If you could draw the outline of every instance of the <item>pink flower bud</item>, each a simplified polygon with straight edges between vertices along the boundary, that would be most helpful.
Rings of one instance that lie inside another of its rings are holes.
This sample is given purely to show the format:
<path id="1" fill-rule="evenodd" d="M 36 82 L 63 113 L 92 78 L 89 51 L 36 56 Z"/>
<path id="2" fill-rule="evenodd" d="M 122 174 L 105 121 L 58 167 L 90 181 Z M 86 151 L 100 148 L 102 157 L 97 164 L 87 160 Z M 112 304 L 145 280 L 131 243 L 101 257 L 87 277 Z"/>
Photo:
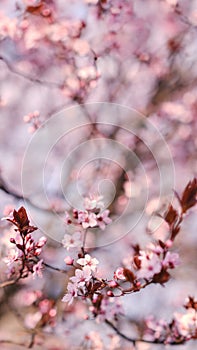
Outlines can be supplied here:
<path id="1" fill-rule="evenodd" d="M 168 239 L 170 240 L 167 240 L 165 244 L 167 248 L 170 248 L 171 247 L 173 243 L 172 240 Z"/>
<path id="2" fill-rule="evenodd" d="M 66 264 L 67 265 L 73 265 L 74 259 L 73 259 L 69 256 L 67 256 L 64 260 L 64 261 Z"/>
<path id="3" fill-rule="evenodd" d="M 111 297 L 115 296 L 114 295 L 112 291 L 107 291 L 107 296 Z"/>
<path id="4" fill-rule="evenodd" d="M 29 123 L 31 118 L 30 117 L 29 115 L 25 115 L 23 118 L 23 120 L 25 123 Z"/>

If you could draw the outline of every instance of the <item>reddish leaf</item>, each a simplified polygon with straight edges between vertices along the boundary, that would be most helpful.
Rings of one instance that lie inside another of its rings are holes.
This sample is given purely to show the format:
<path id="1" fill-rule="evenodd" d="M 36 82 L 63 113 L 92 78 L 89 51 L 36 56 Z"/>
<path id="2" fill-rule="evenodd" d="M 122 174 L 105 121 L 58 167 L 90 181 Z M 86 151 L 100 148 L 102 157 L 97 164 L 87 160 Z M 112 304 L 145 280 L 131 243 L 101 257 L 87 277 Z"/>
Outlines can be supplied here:
<path id="1" fill-rule="evenodd" d="M 182 197 L 180 201 L 182 208 L 183 213 L 184 213 L 190 208 L 194 206 L 197 202 L 196 195 L 197 197 L 197 180 L 195 177 L 192 182 L 191 180 L 186 187 L 182 195 Z"/>
<path id="2" fill-rule="evenodd" d="M 123 273 L 125 277 L 127 280 L 128 281 L 132 283 L 134 282 L 135 278 L 135 277 L 134 273 L 130 270 L 126 268 L 124 268 Z"/>
<path id="3" fill-rule="evenodd" d="M 168 282 L 169 278 L 170 280 L 170 275 L 166 270 L 163 270 L 159 273 L 154 275 L 153 279 L 153 283 L 158 283 L 163 284 L 167 282 Z"/>
<path id="4" fill-rule="evenodd" d="M 138 255 L 134 256 L 133 260 L 138 270 L 139 268 L 140 270 L 141 264 L 141 260 L 140 260 Z"/>
<path id="5" fill-rule="evenodd" d="M 29 6 L 26 8 L 26 12 L 28 12 L 35 15 L 40 15 L 41 11 L 42 7 L 43 9 L 43 4 L 41 3 L 36 6 Z"/>
<path id="6" fill-rule="evenodd" d="M 24 207 L 21 207 L 18 211 L 18 213 L 15 209 L 13 213 L 14 220 L 18 225 L 21 229 L 22 228 L 25 226 L 29 226 L 29 221 L 26 211 Z"/>
<path id="7" fill-rule="evenodd" d="M 192 297 L 189 297 L 189 298 L 188 302 L 184 306 L 186 309 L 191 308 L 195 310 L 196 312 L 197 310 L 197 301 L 194 301 L 196 300 Z"/>
<path id="8" fill-rule="evenodd" d="M 173 227 L 171 233 L 171 237 L 170 238 L 173 242 L 175 238 L 179 232 L 181 227 L 179 226 L 181 225 L 177 225 Z"/>
<path id="9" fill-rule="evenodd" d="M 158 242 L 161 248 L 164 249 L 166 247 L 165 243 L 160 240 Z"/>
<path id="10" fill-rule="evenodd" d="M 171 204 L 170 204 L 167 211 L 164 216 L 165 221 L 171 226 L 177 219 L 178 218 L 178 214 L 176 210 L 175 210 Z"/>
<path id="11" fill-rule="evenodd" d="M 17 227 L 16 232 L 17 230 L 19 231 L 25 235 L 34 231 L 37 230 L 37 227 L 31 226 L 29 224 L 30 222 L 28 218 L 27 213 L 24 207 L 21 207 L 18 211 L 14 210 L 13 213 L 13 219 L 6 219 L 9 221 Z"/>

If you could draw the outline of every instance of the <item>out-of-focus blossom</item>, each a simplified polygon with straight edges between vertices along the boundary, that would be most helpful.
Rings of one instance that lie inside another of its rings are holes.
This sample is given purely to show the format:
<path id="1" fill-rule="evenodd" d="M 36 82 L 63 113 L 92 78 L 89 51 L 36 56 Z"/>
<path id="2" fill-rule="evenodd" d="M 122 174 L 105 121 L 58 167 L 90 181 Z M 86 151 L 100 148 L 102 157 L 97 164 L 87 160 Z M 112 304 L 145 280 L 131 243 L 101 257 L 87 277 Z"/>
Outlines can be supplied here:
<path id="1" fill-rule="evenodd" d="M 101 338 L 101 336 L 98 332 L 94 331 L 89 332 L 86 336 L 85 334 L 85 344 L 87 344 L 87 348 L 98 350 L 103 350 L 103 346 L 104 346 L 103 342 Z"/>
<path id="2" fill-rule="evenodd" d="M 37 312 L 33 314 L 34 313 L 30 313 L 25 316 L 25 320 L 24 322 L 26 327 L 30 329 L 34 329 L 38 323 L 40 321 L 42 317 L 42 313 L 39 311 L 37 311 Z"/>
<path id="3" fill-rule="evenodd" d="M 40 129 L 41 124 L 40 113 L 39 111 L 34 111 L 33 113 L 29 113 L 29 114 L 24 116 L 23 119 L 25 123 L 27 123 L 31 124 L 31 125 L 28 130 L 30 134 L 31 133 L 35 132 L 39 127 Z"/>
<path id="4" fill-rule="evenodd" d="M 39 262 L 33 266 L 33 278 L 35 278 L 37 276 L 41 278 L 42 278 L 43 263 L 43 259 L 42 259 L 40 260 L 39 261 Z"/>
<path id="5" fill-rule="evenodd" d="M 144 251 L 141 251 L 140 254 L 139 259 L 141 263 L 141 267 L 139 271 L 137 271 L 137 274 L 138 278 L 144 278 L 149 279 L 153 277 L 153 276 L 161 271 L 161 261 L 157 254 L 151 253 L 153 252 L 148 253 Z"/>
<path id="6" fill-rule="evenodd" d="M 180 260 L 179 255 L 178 253 L 173 253 L 168 251 L 162 263 L 163 266 L 169 268 L 174 268 L 180 264 Z"/>
<path id="7" fill-rule="evenodd" d="M 99 309 L 100 310 L 95 311 L 94 307 L 90 307 L 90 309 L 93 313 L 96 311 L 96 317 L 97 322 L 102 322 L 106 319 L 113 320 L 115 316 L 122 314 L 124 314 L 124 311 L 121 303 L 120 300 L 119 300 L 115 298 L 103 298 Z"/>
<path id="8" fill-rule="evenodd" d="M 94 195 L 93 197 L 93 195 L 89 197 L 85 197 L 84 200 L 84 207 L 85 209 L 90 211 L 96 209 L 102 209 L 104 206 L 103 200 L 103 196 L 98 196 Z"/>
<path id="9" fill-rule="evenodd" d="M 195 309 L 189 308 L 185 314 L 175 313 L 175 319 L 178 330 L 180 334 L 184 337 L 191 337 L 196 335 L 197 331 L 197 314 Z"/>
<path id="10" fill-rule="evenodd" d="M 68 250 L 66 251 L 72 250 L 76 248 L 80 248 L 82 245 L 82 241 L 81 232 L 75 232 L 75 233 L 71 235 L 67 234 L 65 234 L 63 239 L 62 242 L 63 246 Z"/>

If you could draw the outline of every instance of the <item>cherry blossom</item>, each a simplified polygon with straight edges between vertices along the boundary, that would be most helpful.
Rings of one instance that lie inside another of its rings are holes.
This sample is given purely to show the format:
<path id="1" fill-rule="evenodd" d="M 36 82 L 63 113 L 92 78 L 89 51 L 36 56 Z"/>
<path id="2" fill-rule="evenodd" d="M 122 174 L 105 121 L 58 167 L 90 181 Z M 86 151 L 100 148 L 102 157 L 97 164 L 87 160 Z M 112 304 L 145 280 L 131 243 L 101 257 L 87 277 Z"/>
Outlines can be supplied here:
<path id="1" fill-rule="evenodd" d="M 146 278 L 148 279 L 152 277 L 161 271 L 161 261 L 157 254 L 151 253 L 153 252 L 148 253 L 145 251 L 141 251 L 140 254 L 139 259 L 141 263 L 141 267 L 140 269 L 137 273 L 138 278 Z"/>
<path id="2" fill-rule="evenodd" d="M 42 278 L 43 274 L 42 276 L 43 264 L 43 259 L 42 259 L 40 260 L 39 261 L 39 262 L 33 266 L 33 278 L 35 278 L 37 276 L 41 278 Z"/>
<path id="3" fill-rule="evenodd" d="M 10 265 L 16 261 L 20 258 L 21 258 L 23 254 L 22 253 L 22 252 L 15 249 L 10 249 L 7 256 L 3 259 L 5 263 L 9 266 Z"/>
<path id="4" fill-rule="evenodd" d="M 189 338 L 196 335 L 197 325 L 197 317 L 196 310 L 189 308 L 185 314 L 177 313 L 174 314 L 177 328 L 180 334 L 184 337 L 189 337 Z"/>
<path id="5" fill-rule="evenodd" d="M 168 251 L 162 263 L 164 267 L 170 268 L 174 268 L 180 264 L 180 258 L 178 253 L 173 253 Z"/>
<path id="6" fill-rule="evenodd" d="M 23 119 L 25 123 L 30 123 L 31 125 L 28 130 L 29 133 L 32 133 L 36 131 L 41 125 L 40 112 L 38 111 L 34 111 L 33 113 L 29 113 L 29 114 L 24 116 Z"/>
<path id="7" fill-rule="evenodd" d="M 196 321 L 197 301 L 189 295 L 183 311 L 179 310 L 182 296 L 196 292 L 195 285 L 195 211 L 197 188 L 195 154 L 197 146 L 196 130 L 197 106 L 197 79 L 196 48 L 197 16 L 195 0 L 149 0 L 85 0 L 81 1 L 45 0 L 2 0 L 0 4 L 0 70 L 1 80 L 0 103 L 1 114 L 0 131 L 1 146 L 0 179 L 1 211 L 6 218 L 0 224 L 2 257 L 0 286 L 1 322 L 0 343 L 2 348 L 83 349 L 107 350 L 152 348 L 151 343 L 159 348 L 169 344 L 170 348 L 190 348 L 197 339 L 197 326 Z M 151 316 L 144 322 L 143 317 L 149 311 L 162 319 Z M 127 309 L 124 316 L 121 304 Z"/>
<path id="8" fill-rule="evenodd" d="M 82 270 L 78 269 L 76 269 L 75 274 L 76 275 L 70 278 L 70 279 L 73 283 L 78 285 L 78 287 L 81 287 L 85 285 L 85 283 L 89 281 L 92 277 L 91 268 L 88 266 L 84 266 Z"/>
<path id="9" fill-rule="evenodd" d="M 114 274 L 114 278 L 116 279 L 125 280 L 126 279 L 124 273 L 124 268 L 122 267 L 118 267 L 120 268 L 117 268 Z"/>
<path id="10" fill-rule="evenodd" d="M 105 210 L 105 211 L 97 215 L 97 223 L 99 227 L 103 230 L 105 229 L 106 225 L 110 224 L 112 221 L 108 216 L 110 212 L 108 211 L 110 210 Z"/>
<path id="11" fill-rule="evenodd" d="M 103 230 L 105 229 L 106 225 L 110 224 L 112 220 L 109 217 L 110 211 L 107 209 L 103 211 L 102 210 L 104 204 L 101 196 L 92 196 L 88 197 L 85 197 L 84 202 L 84 204 L 85 210 L 78 210 L 74 208 L 73 207 L 72 213 L 72 217 L 70 213 L 66 211 L 65 216 L 65 222 L 68 226 L 72 224 L 77 226 L 81 225 L 83 229 L 98 227 L 102 229 Z"/>
<path id="12" fill-rule="evenodd" d="M 85 197 L 84 200 L 84 208 L 87 210 L 92 211 L 96 209 L 97 209 L 101 210 L 104 206 L 103 200 L 103 196 L 102 196 L 93 195 L 89 197 Z"/>
<path id="13" fill-rule="evenodd" d="M 75 233 L 71 235 L 67 234 L 65 234 L 63 239 L 62 242 L 63 246 L 68 250 L 66 251 L 72 250 L 76 248 L 80 248 L 82 245 L 82 241 L 81 232 L 75 232 Z"/>
<path id="14" fill-rule="evenodd" d="M 89 266 L 91 270 L 95 272 L 97 268 L 97 266 L 99 263 L 99 262 L 96 258 L 92 258 L 89 254 L 86 254 L 84 258 L 81 258 L 77 260 L 77 263 L 82 266 Z"/>
<path id="15" fill-rule="evenodd" d="M 42 236 L 36 243 L 31 233 L 38 229 L 34 226 L 30 226 L 28 217 L 25 209 L 22 206 L 18 211 L 14 210 L 13 212 L 13 216 L 8 217 L 7 220 L 17 227 L 15 230 L 15 236 L 10 238 L 10 243 L 15 245 L 15 249 L 8 250 L 8 255 L 4 258 L 4 262 L 8 265 L 8 272 L 9 277 L 14 276 L 17 278 L 24 278 L 33 273 L 33 278 L 37 275 L 42 278 L 42 267 L 43 259 L 39 260 L 38 257 L 41 253 L 43 248 L 47 241 L 46 237 Z"/>
<path id="16" fill-rule="evenodd" d="M 96 227 L 97 225 L 97 219 L 96 214 L 95 214 L 91 212 L 85 211 L 86 212 L 79 211 L 78 216 L 78 222 L 83 225 L 81 226 L 85 229 L 87 229 L 89 227 Z"/>
<path id="17" fill-rule="evenodd" d="M 42 317 L 42 313 L 39 311 L 35 312 L 34 314 L 30 313 L 26 315 L 25 320 L 24 322 L 26 327 L 30 329 L 34 329 L 38 323 L 41 319 Z"/>
<path id="18" fill-rule="evenodd" d="M 113 320 L 116 315 L 124 314 L 124 311 L 121 303 L 120 300 L 113 298 L 103 298 L 100 306 L 99 310 L 95 310 L 95 308 L 94 307 L 90 307 L 90 310 L 94 313 L 96 314 L 96 319 L 98 323 L 102 322 L 107 319 L 111 320 L 112 318 Z"/>
<path id="19" fill-rule="evenodd" d="M 62 299 L 63 302 L 67 302 L 69 306 L 71 303 L 72 305 L 72 303 L 74 299 L 77 295 L 77 286 L 74 284 L 69 282 L 67 286 L 67 292 L 63 298 Z"/>

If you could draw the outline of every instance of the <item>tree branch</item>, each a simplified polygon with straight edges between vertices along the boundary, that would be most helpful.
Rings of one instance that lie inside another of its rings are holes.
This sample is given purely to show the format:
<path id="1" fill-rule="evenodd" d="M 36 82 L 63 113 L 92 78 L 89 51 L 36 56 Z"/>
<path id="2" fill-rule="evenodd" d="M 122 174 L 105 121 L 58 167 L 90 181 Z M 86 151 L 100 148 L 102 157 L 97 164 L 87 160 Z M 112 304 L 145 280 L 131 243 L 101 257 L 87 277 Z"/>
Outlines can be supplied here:
<path id="1" fill-rule="evenodd" d="M 10 188 L 8 186 L 3 179 L 1 175 L 0 176 L 0 190 L 1 190 L 7 194 L 12 196 L 13 197 L 18 200 L 22 200 L 22 201 L 26 202 L 36 209 L 46 212 L 51 213 L 53 213 L 53 210 L 49 208 L 44 208 L 37 205 L 32 202 L 29 198 L 25 197 L 21 194 L 19 194 Z M 54 213 L 62 214 L 66 211 L 64 210 L 58 210 Z"/>
<path id="2" fill-rule="evenodd" d="M 120 331 L 118 329 L 112 322 L 106 319 L 105 322 L 109 327 L 113 329 L 116 333 L 118 335 L 124 339 L 128 341 L 133 343 L 135 345 L 136 342 L 140 342 L 152 344 L 161 344 L 166 345 L 165 342 L 166 341 L 152 340 L 148 340 L 141 338 L 131 338 L 126 335 Z M 177 342 L 171 342 L 167 344 L 169 345 L 180 345 L 185 343 L 184 339 L 183 341 Z"/>
<path id="3" fill-rule="evenodd" d="M 56 271 L 67 274 L 69 272 L 63 269 L 61 269 L 57 267 L 55 267 L 47 263 L 43 262 L 42 264 L 46 267 L 55 271 Z"/>
<path id="4" fill-rule="evenodd" d="M 34 77 L 19 70 L 18 70 L 12 66 L 12 65 L 8 60 L 8 59 L 2 56 L 0 56 L 0 60 L 3 61 L 9 70 L 11 72 L 16 75 L 25 79 L 31 82 L 39 84 L 45 86 L 49 88 L 53 88 L 62 89 L 63 85 L 63 83 L 59 84 L 61 83 L 52 82 L 48 81 L 44 81 L 36 77 Z"/>

